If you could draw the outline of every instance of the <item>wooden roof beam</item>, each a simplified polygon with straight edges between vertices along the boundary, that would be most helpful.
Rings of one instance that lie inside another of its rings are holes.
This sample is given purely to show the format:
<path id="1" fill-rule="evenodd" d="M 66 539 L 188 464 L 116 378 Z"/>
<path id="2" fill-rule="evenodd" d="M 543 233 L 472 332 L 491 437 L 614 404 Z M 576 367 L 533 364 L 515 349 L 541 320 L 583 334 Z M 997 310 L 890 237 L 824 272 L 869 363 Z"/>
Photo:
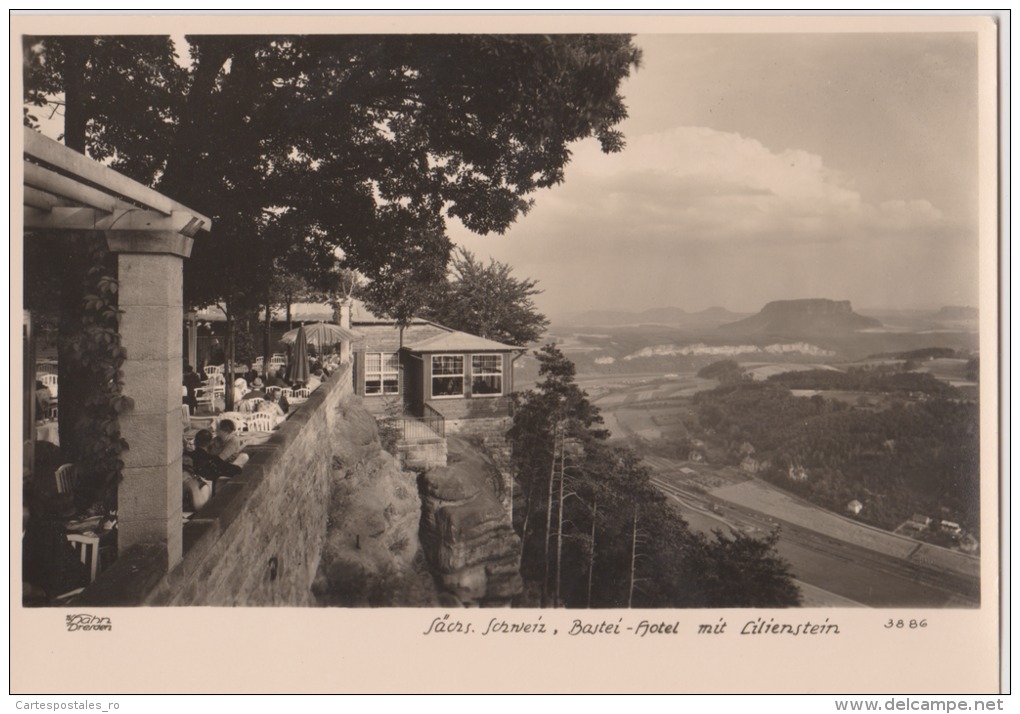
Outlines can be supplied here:
<path id="1" fill-rule="evenodd" d="M 205 230 L 209 230 L 213 222 L 207 217 L 177 202 L 158 192 L 80 154 L 24 126 L 23 130 L 25 155 L 52 166 L 110 192 L 147 207 L 166 216 L 170 216 L 173 212 L 186 212 L 201 221 Z"/>

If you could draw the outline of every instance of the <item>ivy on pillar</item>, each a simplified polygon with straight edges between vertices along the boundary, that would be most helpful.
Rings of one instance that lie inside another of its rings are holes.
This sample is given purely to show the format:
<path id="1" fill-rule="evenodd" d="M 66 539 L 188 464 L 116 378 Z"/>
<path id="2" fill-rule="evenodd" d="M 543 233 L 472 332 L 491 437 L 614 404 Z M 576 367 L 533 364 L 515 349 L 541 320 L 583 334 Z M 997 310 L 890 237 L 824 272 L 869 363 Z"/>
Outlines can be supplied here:
<path id="1" fill-rule="evenodd" d="M 133 400 L 133 408 L 120 416 L 121 432 L 129 447 L 124 456 L 123 479 L 118 488 L 118 547 L 122 552 L 136 545 L 154 546 L 165 552 L 169 568 L 182 558 L 182 453 L 183 431 L 181 415 L 183 288 L 183 260 L 190 255 L 193 239 L 174 231 L 106 231 L 108 248 L 118 256 L 119 306 L 122 312 L 119 331 L 127 356 L 124 366 L 124 394 Z"/>

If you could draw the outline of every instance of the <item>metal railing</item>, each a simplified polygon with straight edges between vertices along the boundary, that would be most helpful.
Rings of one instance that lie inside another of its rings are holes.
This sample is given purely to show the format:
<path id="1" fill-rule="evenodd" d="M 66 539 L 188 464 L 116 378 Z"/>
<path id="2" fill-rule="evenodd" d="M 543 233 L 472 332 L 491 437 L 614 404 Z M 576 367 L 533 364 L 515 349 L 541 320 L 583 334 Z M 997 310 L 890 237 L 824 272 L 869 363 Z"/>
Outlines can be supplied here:
<path id="1" fill-rule="evenodd" d="M 402 434 L 404 440 L 429 439 L 438 437 L 445 438 L 445 417 L 429 405 L 425 404 L 422 417 L 413 417 L 405 416 L 402 420 Z"/>

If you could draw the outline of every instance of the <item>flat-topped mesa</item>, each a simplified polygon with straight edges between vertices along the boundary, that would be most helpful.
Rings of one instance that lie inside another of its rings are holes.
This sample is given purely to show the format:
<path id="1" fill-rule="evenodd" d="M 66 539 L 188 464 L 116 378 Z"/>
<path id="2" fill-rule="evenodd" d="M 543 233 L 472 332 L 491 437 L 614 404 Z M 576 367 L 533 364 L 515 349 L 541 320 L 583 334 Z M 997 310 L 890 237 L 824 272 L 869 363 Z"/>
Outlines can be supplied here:
<path id="1" fill-rule="evenodd" d="M 721 329 L 734 332 L 758 334 L 795 334 L 852 331 L 882 326 L 877 320 L 860 315 L 854 312 L 849 300 L 833 300 L 818 298 L 783 300 L 768 302 L 759 313 L 743 320 L 722 325 Z"/>

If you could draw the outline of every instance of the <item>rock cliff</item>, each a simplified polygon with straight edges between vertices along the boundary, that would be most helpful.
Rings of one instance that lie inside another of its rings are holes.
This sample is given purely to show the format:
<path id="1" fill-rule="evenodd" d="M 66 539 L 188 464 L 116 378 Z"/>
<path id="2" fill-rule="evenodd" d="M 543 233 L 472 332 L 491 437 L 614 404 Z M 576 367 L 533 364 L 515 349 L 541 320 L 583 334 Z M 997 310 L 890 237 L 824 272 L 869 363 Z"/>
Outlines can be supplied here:
<path id="1" fill-rule="evenodd" d="M 824 299 L 777 300 L 769 303 L 757 314 L 743 320 L 722 325 L 720 329 L 740 334 L 767 334 L 802 335 L 853 331 L 882 326 L 879 321 L 854 313 L 849 300 L 837 301 Z"/>
<path id="2" fill-rule="evenodd" d="M 381 448 L 375 419 L 362 408 L 355 396 L 341 405 L 342 415 L 333 438 L 333 482 L 331 486 L 328 531 L 313 590 L 320 604 L 328 606 L 405 606 L 439 606 L 438 593 L 419 546 L 418 533 L 422 510 L 414 473 L 402 471 L 398 460 Z"/>
<path id="3" fill-rule="evenodd" d="M 451 439 L 448 465 L 427 471 L 421 478 L 421 495 L 423 502 L 420 539 L 426 557 L 448 597 L 465 606 L 509 606 L 511 599 L 523 589 L 520 574 L 520 541 L 513 529 L 509 513 L 501 501 L 502 477 L 496 464 L 477 448 L 462 440 Z"/>

